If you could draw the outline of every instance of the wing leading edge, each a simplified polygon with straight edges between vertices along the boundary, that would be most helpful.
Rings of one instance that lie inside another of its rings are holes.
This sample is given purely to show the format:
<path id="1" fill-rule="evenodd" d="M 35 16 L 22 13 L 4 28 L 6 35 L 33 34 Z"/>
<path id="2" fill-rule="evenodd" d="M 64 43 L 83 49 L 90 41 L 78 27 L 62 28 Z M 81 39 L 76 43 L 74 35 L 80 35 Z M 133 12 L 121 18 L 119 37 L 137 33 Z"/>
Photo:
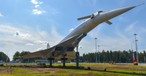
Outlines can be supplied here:
<path id="1" fill-rule="evenodd" d="M 85 34 L 81 34 L 79 35 L 73 36 L 67 39 L 66 39 L 62 42 L 61 42 L 58 44 L 50 48 L 42 50 L 35 52 L 29 54 L 24 56 L 24 58 L 47 58 L 53 56 L 57 57 L 58 56 L 62 54 L 67 52 L 71 52 L 75 50 L 73 49 L 78 45 L 82 38 L 83 38 L 87 35 Z"/>
<path id="2" fill-rule="evenodd" d="M 82 34 L 74 36 L 73 36 L 67 39 L 66 39 L 62 42 L 61 42 L 55 46 L 54 45 L 55 50 L 53 51 L 74 51 L 74 47 L 75 49 L 76 45 L 77 47 L 82 38 L 83 38 L 88 34 Z"/>

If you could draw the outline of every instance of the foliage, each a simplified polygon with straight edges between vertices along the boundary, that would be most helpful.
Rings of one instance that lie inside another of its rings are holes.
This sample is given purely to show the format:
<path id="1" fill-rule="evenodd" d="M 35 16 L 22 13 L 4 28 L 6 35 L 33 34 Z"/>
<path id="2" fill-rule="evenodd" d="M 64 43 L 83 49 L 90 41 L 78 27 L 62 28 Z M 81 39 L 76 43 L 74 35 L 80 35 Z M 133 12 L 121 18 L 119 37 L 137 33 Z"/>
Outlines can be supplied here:
<path id="1" fill-rule="evenodd" d="M 1 52 L 0 53 L 0 61 L 9 62 L 11 60 L 9 58 L 5 53 Z"/>
<path id="2" fill-rule="evenodd" d="M 13 56 L 13 60 L 16 61 L 18 59 L 22 59 L 23 57 L 23 55 L 25 55 L 31 52 L 26 51 L 22 51 L 21 53 L 17 51 Z"/>
<path id="3" fill-rule="evenodd" d="M 126 51 L 125 50 L 123 51 L 118 50 L 120 51 L 113 51 L 109 50 L 111 51 L 106 50 L 108 51 L 103 50 L 102 52 L 92 53 L 82 54 L 84 55 L 80 57 L 80 61 L 85 62 L 96 62 L 96 56 L 97 58 L 97 62 L 108 63 L 114 63 L 112 62 L 121 63 L 132 63 L 133 61 L 132 57 L 132 53 L 133 51 L 132 50 Z M 144 50 L 143 52 L 139 52 L 138 54 L 139 62 L 142 62 L 140 63 L 145 62 L 146 62 L 146 53 Z"/>

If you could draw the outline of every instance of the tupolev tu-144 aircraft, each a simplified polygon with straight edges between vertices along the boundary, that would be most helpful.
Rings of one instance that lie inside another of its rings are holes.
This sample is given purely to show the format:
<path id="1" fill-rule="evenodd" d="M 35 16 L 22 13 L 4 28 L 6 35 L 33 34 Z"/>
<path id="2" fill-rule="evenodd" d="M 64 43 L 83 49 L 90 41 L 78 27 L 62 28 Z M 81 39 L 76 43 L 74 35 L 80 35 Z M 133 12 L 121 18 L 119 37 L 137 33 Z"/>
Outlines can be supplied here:
<path id="1" fill-rule="evenodd" d="M 94 13 L 90 15 L 79 18 L 78 19 L 78 20 L 82 20 L 85 19 L 85 21 L 78 26 L 68 35 L 60 42 L 56 45 L 47 49 L 38 51 L 36 52 L 25 55 L 24 57 L 29 58 L 48 58 L 49 61 L 50 59 L 50 65 L 52 65 L 52 61 L 54 57 L 62 55 L 60 56 L 64 57 L 61 59 L 65 60 L 66 59 L 65 56 L 66 56 L 66 52 L 70 52 L 75 50 L 74 49 L 77 47 L 78 48 L 79 43 L 88 33 L 89 32 L 93 29 L 100 24 L 104 22 L 110 25 L 113 23 L 109 21 L 109 20 L 126 12 L 138 6 L 129 6 L 131 7 L 127 7 L 113 10 L 105 11 L 99 11 Z M 64 60 L 64 65 L 65 63 L 65 62 Z M 78 56 L 77 54 L 76 56 Z"/>

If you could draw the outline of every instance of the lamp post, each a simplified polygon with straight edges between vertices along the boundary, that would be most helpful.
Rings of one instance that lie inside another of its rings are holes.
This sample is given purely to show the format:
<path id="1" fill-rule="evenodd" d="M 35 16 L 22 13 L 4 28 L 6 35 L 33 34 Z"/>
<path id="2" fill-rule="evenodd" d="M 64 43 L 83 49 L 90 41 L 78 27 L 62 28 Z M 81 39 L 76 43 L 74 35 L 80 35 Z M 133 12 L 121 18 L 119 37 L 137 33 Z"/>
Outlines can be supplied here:
<path id="1" fill-rule="evenodd" d="M 98 50 L 99 54 L 98 58 L 99 56 L 99 64 L 100 62 L 100 45 L 98 45 Z"/>
<path id="2" fill-rule="evenodd" d="M 96 58 L 95 62 L 97 63 L 97 38 L 95 36 L 95 57 L 96 55 L 95 59 Z"/>
<path id="3" fill-rule="evenodd" d="M 144 62 L 146 62 L 146 55 L 145 57 L 146 53 L 144 50 Z"/>
<path id="4" fill-rule="evenodd" d="M 138 41 L 136 37 L 137 35 L 138 34 L 134 34 L 135 38 L 135 45 L 136 53 L 137 57 L 136 55 L 137 63 L 139 62 L 138 57 L 138 50 L 137 41 Z"/>

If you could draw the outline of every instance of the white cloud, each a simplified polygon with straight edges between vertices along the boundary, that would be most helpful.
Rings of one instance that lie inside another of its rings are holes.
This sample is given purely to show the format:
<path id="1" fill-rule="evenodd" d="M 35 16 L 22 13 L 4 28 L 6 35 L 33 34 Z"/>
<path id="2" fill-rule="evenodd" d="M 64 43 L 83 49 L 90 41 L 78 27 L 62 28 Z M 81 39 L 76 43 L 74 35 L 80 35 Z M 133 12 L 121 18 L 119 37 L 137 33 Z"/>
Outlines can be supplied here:
<path id="1" fill-rule="evenodd" d="M 42 6 L 43 2 L 40 0 L 32 0 L 29 2 L 31 2 L 33 6 L 32 10 L 32 14 L 35 15 L 41 15 L 47 13 L 48 12 L 50 13 L 46 15 L 55 15 L 60 13 L 61 12 L 56 9 L 52 7 L 47 5 L 47 7 L 43 8 Z M 46 10 L 46 8 L 47 8 L 47 9 Z"/>
<path id="2" fill-rule="evenodd" d="M 134 22 L 130 24 L 130 26 L 129 24 L 125 30 L 127 32 L 134 31 L 134 28 L 136 24 L 137 26 L 137 22 Z"/>
<path id="3" fill-rule="evenodd" d="M 68 30 L 70 31 L 68 32 L 72 32 L 74 29 L 74 28 L 72 28 Z"/>
<path id="4" fill-rule="evenodd" d="M 36 8 L 40 7 L 40 5 L 35 5 L 35 9 Z"/>
<path id="5" fill-rule="evenodd" d="M 35 4 L 35 5 L 40 3 L 37 1 L 39 0 L 31 0 L 31 3 Z"/>
<path id="6" fill-rule="evenodd" d="M 33 5 L 32 14 L 36 15 L 40 15 L 44 13 L 46 12 L 41 8 L 41 5 L 44 3 L 37 0 L 31 0 L 31 2 Z"/>
<path id="7" fill-rule="evenodd" d="M 97 41 L 97 44 L 100 45 L 99 50 L 97 51 L 102 51 L 103 50 L 107 51 L 108 50 L 116 51 L 121 50 L 127 50 L 131 49 L 131 44 L 128 38 L 115 37 L 114 39 L 114 37 L 110 37 L 104 36 L 103 38 L 101 35 Z M 80 49 L 79 50 L 82 55 L 84 53 L 95 52 L 95 39 L 94 38 L 90 38 L 90 39 L 85 38 L 81 41 L 80 45 L 83 47 Z"/>
<path id="8" fill-rule="evenodd" d="M 127 27 L 124 26 L 124 28 L 118 27 L 111 26 L 112 30 L 113 30 L 115 31 L 110 31 L 110 33 L 105 32 L 102 30 L 107 30 L 106 26 L 107 28 L 108 26 L 101 25 L 93 30 L 88 34 L 88 38 L 83 39 L 83 41 L 79 44 L 82 45 L 83 47 L 80 51 L 84 51 L 84 53 L 93 52 L 95 52 L 95 43 L 94 45 L 95 41 L 94 38 L 97 37 L 98 39 L 97 44 L 101 45 L 100 47 L 100 51 L 105 50 L 113 50 L 111 51 L 124 50 L 135 49 L 134 46 L 135 48 L 134 39 L 134 35 L 132 34 L 136 33 L 138 34 L 137 36 L 139 48 L 139 51 L 145 50 L 146 49 L 144 45 L 146 44 L 145 40 L 146 36 L 145 37 L 146 30 L 145 30 L 146 28 L 142 26 L 144 26 L 144 25 L 137 21 L 126 25 Z M 114 25 L 117 26 L 123 26 L 121 25 Z M 83 46 L 89 46 L 90 47 L 85 47 Z M 110 34 L 112 35 L 109 35 Z"/>
<path id="9" fill-rule="evenodd" d="M 0 17 L 4 16 L 2 15 L 4 14 L 0 13 Z"/>
<path id="10" fill-rule="evenodd" d="M 54 45 L 60 42 L 59 41 L 61 41 L 63 39 L 63 36 L 60 35 L 60 33 L 57 30 L 55 26 L 52 26 L 52 28 L 51 28 L 52 30 L 51 30 L 51 34 L 49 35 L 51 38 L 54 38 L 48 41 L 52 42 L 51 45 Z M 53 41 L 53 42 L 52 41 Z"/>
<path id="11" fill-rule="evenodd" d="M 32 12 L 33 10 L 33 14 L 37 15 L 41 15 L 41 14 L 45 13 L 45 11 L 37 9 L 33 9 Z"/>
<path id="12" fill-rule="evenodd" d="M 5 52 L 12 60 L 13 54 L 17 51 L 19 51 L 20 52 L 24 50 L 25 51 L 29 51 L 31 52 L 38 51 L 39 48 L 39 51 L 41 47 L 41 49 L 45 49 L 47 46 L 48 41 L 51 44 L 49 45 L 54 45 L 62 39 L 62 37 L 57 31 L 55 27 L 55 25 L 50 32 L 51 33 L 49 33 L 45 31 L 39 30 L 41 31 L 37 31 L 34 29 L 32 29 L 28 27 L 25 28 L 21 27 L 21 28 L 10 25 L 4 25 L 0 24 L 0 51 L 1 51 Z"/>
<path id="13" fill-rule="evenodd" d="M 114 28 L 114 26 L 110 26 L 113 28 L 114 32 L 110 31 L 111 34 L 113 34 L 112 36 L 107 34 L 105 31 L 106 30 L 108 30 L 106 29 L 110 27 L 108 26 L 104 26 L 104 24 L 101 24 L 101 25 L 97 27 L 93 30 L 90 32 L 89 32 L 88 36 L 81 41 L 80 45 L 81 45 L 84 47 L 80 49 L 81 54 L 91 52 L 95 52 L 95 39 L 93 38 L 97 37 L 98 38 L 97 43 L 99 46 L 100 44 L 99 51 L 106 50 L 104 51 L 109 50 L 114 50 L 112 51 L 122 50 L 128 50 L 132 48 L 131 43 L 131 41 L 134 41 L 130 39 L 133 39 L 128 37 L 130 36 L 127 36 L 127 34 L 125 34 L 125 31 L 128 31 L 129 32 L 132 27 L 133 28 L 131 24 L 131 27 L 129 26 L 130 27 L 125 30 L 125 29 L 118 28 Z"/>
<path id="14" fill-rule="evenodd" d="M 62 40 L 63 36 L 59 33 L 54 25 L 52 27 L 50 31 L 49 32 L 43 31 L 39 29 L 38 31 L 37 29 L 35 30 L 29 29 L 29 30 L 25 28 L 20 28 L 9 25 L 0 25 L 0 46 L 0 51 L 3 51 L 11 57 L 11 60 L 13 55 L 16 51 L 23 51 L 21 50 L 28 51 L 32 52 L 37 51 L 41 49 L 45 49 L 47 46 L 48 41 L 51 46 L 52 46 L 56 44 L 60 41 Z M 126 30 L 123 30 L 119 28 L 121 30 L 119 31 L 115 30 L 114 32 L 110 32 L 117 36 L 110 36 L 105 33 L 102 32 L 102 29 L 106 30 L 106 28 L 104 28 L 109 26 L 107 26 L 101 25 L 95 29 L 90 32 L 81 42 L 80 45 L 83 48 L 79 48 L 80 54 L 82 55 L 84 53 L 95 52 L 95 42 L 94 38 L 97 37 L 98 37 L 98 42 L 97 42 L 100 46 L 100 51 L 105 50 L 114 50 L 112 51 L 119 50 L 128 50 L 132 48 L 130 38 L 123 33 L 125 31 L 131 32 L 129 31 L 134 29 L 132 28 L 138 28 L 133 26 L 135 24 L 133 23 L 129 26 L 128 26 Z M 143 29 L 143 33 L 146 33 L 145 29 Z M 145 40 L 145 37 L 142 39 Z M 140 42 L 142 42 L 141 40 Z"/>
<path id="15" fill-rule="evenodd" d="M 105 27 L 103 26 L 105 25 L 101 24 L 96 27 L 98 28 L 96 28 L 90 32 L 89 31 L 89 35 L 88 33 L 89 37 L 93 38 L 98 37 L 100 36 L 101 30 L 101 29 Z"/>
<path id="16" fill-rule="evenodd" d="M 25 45 L 32 46 L 35 44 L 29 43 L 28 43 Z"/>

